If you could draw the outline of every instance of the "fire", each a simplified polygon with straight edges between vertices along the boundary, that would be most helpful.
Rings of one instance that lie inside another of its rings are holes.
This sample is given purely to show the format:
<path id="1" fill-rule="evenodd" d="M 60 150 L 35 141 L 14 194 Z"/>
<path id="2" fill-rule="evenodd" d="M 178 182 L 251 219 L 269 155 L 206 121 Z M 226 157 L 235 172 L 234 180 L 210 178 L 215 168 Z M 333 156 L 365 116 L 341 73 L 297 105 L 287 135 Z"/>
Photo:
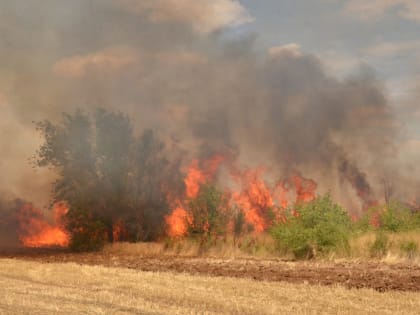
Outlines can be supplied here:
<path id="1" fill-rule="evenodd" d="M 168 230 L 167 232 L 170 237 L 179 237 L 184 235 L 187 233 L 187 229 L 188 215 L 185 209 L 181 207 L 177 207 L 172 213 L 172 214 L 166 217 L 166 222 L 168 226 Z"/>
<path id="2" fill-rule="evenodd" d="M 223 161 L 224 157 L 218 155 L 208 160 L 205 160 L 200 164 L 199 160 L 193 160 L 187 169 L 187 174 L 184 180 L 185 188 L 185 196 L 182 198 L 177 198 L 167 193 L 167 199 L 171 209 L 173 209 L 171 214 L 165 217 L 165 220 L 168 227 L 167 234 L 172 237 L 179 237 L 185 235 L 188 229 L 188 223 L 191 219 L 188 214 L 183 205 L 190 199 L 196 198 L 200 191 L 200 187 L 207 182 L 212 180 L 216 172 Z"/>
<path id="3" fill-rule="evenodd" d="M 289 200 L 288 196 L 289 192 L 289 189 L 286 188 L 286 184 L 283 182 L 279 182 L 276 186 L 275 188 L 274 195 L 275 200 L 277 201 L 279 205 L 282 209 L 286 209 L 287 208 L 289 204 Z"/>
<path id="4" fill-rule="evenodd" d="M 265 231 L 269 225 L 270 217 L 269 219 L 270 213 L 269 212 L 274 210 L 274 204 L 272 194 L 265 183 L 261 178 L 262 169 L 258 169 L 256 170 L 251 170 L 246 172 L 241 176 L 242 186 L 242 192 L 233 192 L 233 197 L 234 201 L 244 213 L 246 221 L 254 226 L 255 231 L 259 233 Z"/>
<path id="5" fill-rule="evenodd" d="M 304 203 L 312 201 L 316 198 L 316 192 L 317 186 L 316 182 L 310 179 L 307 179 L 302 177 L 298 175 L 294 175 L 292 179 L 294 183 L 296 191 L 296 204 L 298 204 L 304 202 Z"/>
<path id="6" fill-rule="evenodd" d="M 310 202 L 316 198 L 317 183 L 311 179 L 308 179 L 298 175 L 293 176 L 281 181 L 274 185 L 269 185 L 265 178 L 265 171 L 263 167 L 259 167 L 252 169 L 240 170 L 239 168 L 229 165 L 230 176 L 233 181 L 239 187 L 234 188 L 230 187 L 224 187 L 224 194 L 230 198 L 230 205 L 237 208 L 244 213 L 246 222 L 254 227 L 255 233 L 261 233 L 265 231 L 275 222 L 285 222 L 286 218 L 286 211 L 289 205 Z M 217 156 L 211 159 L 202 161 L 197 160 L 193 160 L 187 169 L 186 175 L 184 180 L 185 190 L 183 197 L 175 197 L 168 193 L 167 199 L 173 212 L 165 218 L 168 226 L 167 234 L 172 237 L 177 237 L 185 235 L 188 229 L 188 225 L 192 220 L 188 213 L 186 206 L 189 200 L 197 197 L 203 184 L 215 182 L 217 170 L 226 159 L 221 156 Z"/>
<path id="7" fill-rule="evenodd" d="M 200 187 L 200 186 L 206 182 L 206 178 L 204 172 L 199 168 L 198 163 L 199 165 L 198 160 L 194 160 L 190 166 L 186 177 L 184 180 L 185 185 L 186 189 L 186 196 L 189 198 L 194 198 L 198 195 Z"/>
<path id="8" fill-rule="evenodd" d="M 212 180 L 216 172 L 223 161 L 225 157 L 217 155 L 209 160 L 205 160 L 200 167 L 200 164 L 198 160 L 193 160 L 193 161 L 188 168 L 186 177 L 184 180 L 186 191 L 185 193 L 186 197 L 191 199 L 197 197 L 201 186 L 207 182 Z"/>
<path id="9" fill-rule="evenodd" d="M 274 199 L 277 201 L 278 205 L 278 210 L 275 214 L 276 217 L 275 217 L 278 222 L 282 222 L 285 223 L 286 219 L 285 212 L 289 205 L 289 190 L 286 186 L 285 182 L 279 182 L 276 186 L 273 195 Z"/>
<path id="10" fill-rule="evenodd" d="M 65 203 L 61 202 L 55 204 L 53 208 L 53 222 L 49 223 L 45 218 L 42 212 L 38 209 L 34 208 L 32 204 L 25 204 L 20 210 L 18 217 L 20 229 L 20 234 L 19 238 L 23 246 L 36 248 L 41 247 L 48 247 L 55 246 L 66 247 L 69 243 L 69 236 L 63 226 L 62 220 L 68 211 L 68 207 Z"/>

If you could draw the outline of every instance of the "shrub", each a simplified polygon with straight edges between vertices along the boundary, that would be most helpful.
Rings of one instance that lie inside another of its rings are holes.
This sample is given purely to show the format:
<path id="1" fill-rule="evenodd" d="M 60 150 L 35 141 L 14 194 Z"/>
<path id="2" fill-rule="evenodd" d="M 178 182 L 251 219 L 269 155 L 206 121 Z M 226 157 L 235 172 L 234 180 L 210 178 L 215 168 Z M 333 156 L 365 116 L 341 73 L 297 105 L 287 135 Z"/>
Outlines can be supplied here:
<path id="1" fill-rule="evenodd" d="M 384 230 L 388 231 L 397 232 L 412 229 L 414 221 L 413 220 L 413 214 L 411 210 L 402 205 L 398 203 L 391 203 L 385 207 L 384 211 L 380 215 L 380 227 Z"/>
<path id="2" fill-rule="evenodd" d="M 370 255 L 373 257 L 383 257 L 387 253 L 389 245 L 389 241 L 387 235 L 383 232 L 381 231 L 376 234 L 376 236 L 375 240 L 370 247 Z"/>
<path id="3" fill-rule="evenodd" d="M 298 205 L 296 210 L 298 215 L 288 215 L 286 223 L 279 223 L 271 229 L 271 233 L 277 244 L 278 249 L 284 252 L 292 252 L 295 258 L 299 259 L 306 258 L 306 259 L 314 257 L 318 253 L 325 254 L 333 250 L 349 250 L 349 236 L 351 229 L 351 221 L 346 211 L 341 207 L 333 203 L 329 194 L 328 194 L 309 203 Z"/>
<path id="4" fill-rule="evenodd" d="M 411 259 L 411 258 L 415 257 L 418 253 L 418 244 L 414 241 L 403 241 L 400 246 L 400 249 L 401 251 L 406 257 Z"/>
<path id="5" fill-rule="evenodd" d="M 420 222 L 418 218 L 418 214 L 399 202 L 392 202 L 388 204 L 371 208 L 354 225 L 356 230 L 364 232 L 372 228 L 385 231 L 396 232 L 411 230 L 420 227 Z"/>

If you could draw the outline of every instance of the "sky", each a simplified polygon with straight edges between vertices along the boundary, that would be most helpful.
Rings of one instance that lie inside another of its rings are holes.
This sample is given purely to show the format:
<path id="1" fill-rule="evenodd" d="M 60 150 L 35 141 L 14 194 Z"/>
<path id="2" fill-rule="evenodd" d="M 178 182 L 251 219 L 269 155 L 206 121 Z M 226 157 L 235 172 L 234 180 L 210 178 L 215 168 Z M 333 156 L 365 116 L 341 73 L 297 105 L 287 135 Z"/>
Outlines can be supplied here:
<path id="1" fill-rule="evenodd" d="M 377 76 L 385 81 L 390 94 L 397 98 L 409 95 L 418 84 L 420 72 L 420 0 L 374 0 L 370 1 L 356 0 L 265 0 L 261 1 L 247 0 L 240 1 L 254 18 L 254 22 L 246 25 L 247 31 L 257 33 L 261 47 L 265 48 L 273 46 L 294 43 L 300 46 L 302 50 L 316 54 L 338 75 L 349 75 L 361 64 L 367 64 L 374 70 Z"/>
<path id="2" fill-rule="evenodd" d="M 420 171 L 417 166 L 420 159 L 420 109 L 417 102 L 420 92 L 420 2 L 416 0 L 105 0 L 32 0 L 20 1 L 0 0 L 0 153 L 0 193 L 27 198 L 39 204 L 45 204 L 55 175 L 48 170 L 36 169 L 29 162 L 42 142 L 32 121 L 59 121 L 62 113 L 80 109 L 92 111 L 99 106 L 129 115 L 138 131 L 148 128 L 157 129 L 166 142 L 173 141 L 185 151 L 185 163 L 194 158 L 229 151 L 243 163 L 268 163 L 280 177 L 291 171 L 302 172 L 318 181 L 324 192 L 332 189 L 348 201 L 356 198 L 358 184 L 380 193 L 384 176 L 394 177 L 396 186 L 403 187 L 398 196 L 409 198 L 420 189 Z"/>

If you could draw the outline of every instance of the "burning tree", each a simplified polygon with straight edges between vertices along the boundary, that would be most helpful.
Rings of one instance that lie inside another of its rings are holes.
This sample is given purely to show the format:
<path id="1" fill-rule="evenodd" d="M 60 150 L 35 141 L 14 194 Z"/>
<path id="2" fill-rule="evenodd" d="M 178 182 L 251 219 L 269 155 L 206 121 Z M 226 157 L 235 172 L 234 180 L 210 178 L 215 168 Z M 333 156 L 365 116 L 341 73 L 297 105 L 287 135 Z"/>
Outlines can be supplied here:
<path id="1" fill-rule="evenodd" d="M 164 232 L 164 217 L 167 213 L 166 196 L 162 193 L 163 179 L 171 166 L 164 153 L 165 147 L 152 131 L 146 131 L 139 137 L 135 136 L 129 118 L 121 113 L 110 112 L 100 109 L 92 116 L 79 111 L 72 114 L 64 114 L 62 124 L 54 124 L 49 121 L 37 122 L 37 127 L 44 138 L 44 142 L 37 153 L 36 164 L 41 167 L 53 167 L 57 172 L 58 178 L 53 185 L 53 202 L 65 201 L 69 207 L 66 225 L 71 236 L 71 246 L 76 249 L 94 249 L 107 241 L 146 241 L 155 239 Z M 165 185 L 170 185 L 171 181 L 165 178 Z"/>
<path id="2" fill-rule="evenodd" d="M 226 195 L 225 195 L 213 185 L 205 184 L 199 188 L 200 190 L 197 197 L 190 200 L 189 205 L 187 209 L 188 217 L 192 219 L 189 220 L 189 234 L 204 236 L 204 238 L 221 236 L 226 234 L 227 226 L 231 215 L 231 211 L 229 207 L 229 200 Z"/>

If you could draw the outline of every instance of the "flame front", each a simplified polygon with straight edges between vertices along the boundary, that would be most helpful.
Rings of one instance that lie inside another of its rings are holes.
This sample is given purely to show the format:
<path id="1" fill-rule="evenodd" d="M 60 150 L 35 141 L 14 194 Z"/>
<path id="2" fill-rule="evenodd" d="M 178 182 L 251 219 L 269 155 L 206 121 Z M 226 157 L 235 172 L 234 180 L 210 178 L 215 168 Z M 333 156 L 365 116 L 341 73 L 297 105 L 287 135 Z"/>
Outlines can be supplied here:
<path id="1" fill-rule="evenodd" d="M 192 221 L 184 206 L 188 201 L 197 197 L 200 191 L 201 186 L 212 180 L 217 170 L 223 161 L 225 157 L 217 155 L 210 159 L 205 161 L 200 164 L 199 160 L 193 160 L 187 169 L 187 174 L 184 180 L 185 189 L 184 198 L 175 197 L 169 193 L 167 195 L 167 199 L 171 209 L 172 209 L 172 213 L 164 218 L 168 227 L 167 234 L 171 237 L 178 237 L 183 236 L 187 233 L 188 227 L 188 222 Z"/>
<path id="2" fill-rule="evenodd" d="M 241 170 L 237 167 L 232 165 L 223 165 L 228 166 L 230 179 L 237 185 L 234 187 L 224 187 L 218 183 L 223 190 L 224 195 L 230 196 L 230 206 L 238 208 L 244 215 L 246 222 L 253 227 L 254 233 L 261 233 L 267 230 L 275 222 L 285 222 L 286 218 L 286 211 L 290 205 L 310 202 L 316 198 L 317 183 L 298 174 L 285 179 L 274 185 L 269 185 L 265 177 L 265 172 L 263 167 Z M 178 237 L 183 236 L 187 233 L 188 225 L 192 220 L 187 210 L 188 201 L 197 197 L 203 184 L 216 184 L 216 175 L 223 162 L 227 160 L 219 155 L 208 160 L 201 161 L 197 160 L 193 160 L 187 170 L 184 181 L 185 187 L 185 192 L 183 198 L 178 198 L 168 194 L 168 201 L 173 212 L 165 218 L 168 227 L 167 234 L 171 237 Z"/>
<path id="3" fill-rule="evenodd" d="M 187 212 L 184 208 L 180 207 L 178 207 L 168 216 L 166 218 L 166 222 L 168 226 L 167 234 L 171 237 L 179 237 L 185 235 L 187 232 L 188 213 Z"/>
<path id="4" fill-rule="evenodd" d="M 64 217 L 68 211 L 68 206 L 64 203 L 60 202 L 55 204 L 53 208 L 53 222 L 51 223 L 47 221 L 42 212 L 38 209 L 34 208 L 32 204 L 26 204 L 19 210 L 18 217 L 20 230 L 20 234 L 19 238 L 23 246 L 35 248 L 59 246 L 60 247 L 67 247 L 69 244 L 69 236 L 64 227 L 62 222 Z"/>
<path id="5" fill-rule="evenodd" d="M 233 195 L 234 203 L 244 212 L 246 221 L 254 227 L 255 232 L 260 233 L 266 230 L 270 223 L 270 211 L 274 211 L 274 204 L 271 192 L 261 177 L 262 173 L 262 169 L 255 170 L 251 170 L 241 174 L 239 179 L 242 183 L 242 190 L 239 192 L 234 192 Z"/>

